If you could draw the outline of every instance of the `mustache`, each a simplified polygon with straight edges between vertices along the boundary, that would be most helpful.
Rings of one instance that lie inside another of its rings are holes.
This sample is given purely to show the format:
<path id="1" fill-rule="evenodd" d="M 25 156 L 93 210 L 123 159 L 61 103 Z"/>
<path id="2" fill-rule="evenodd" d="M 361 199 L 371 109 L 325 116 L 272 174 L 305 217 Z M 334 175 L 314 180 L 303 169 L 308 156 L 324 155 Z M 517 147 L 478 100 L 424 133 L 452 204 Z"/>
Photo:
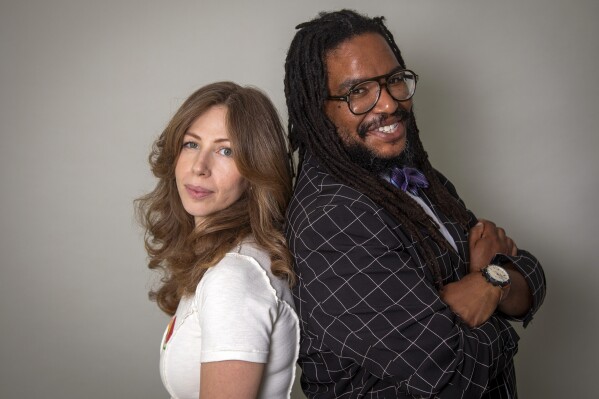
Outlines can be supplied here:
<path id="1" fill-rule="evenodd" d="M 406 110 L 399 106 L 395 112 L 386 116 L 382 115 L 374 120 L 364 123 L 359 126 L 357 131 L 358 135 L 361 139 L 365 138 L 368 131 L 384 126 L 386 120 L 391 117 L 396 118 L 401 122 L 409 119 L 413 114 L 411 110 Z"/>

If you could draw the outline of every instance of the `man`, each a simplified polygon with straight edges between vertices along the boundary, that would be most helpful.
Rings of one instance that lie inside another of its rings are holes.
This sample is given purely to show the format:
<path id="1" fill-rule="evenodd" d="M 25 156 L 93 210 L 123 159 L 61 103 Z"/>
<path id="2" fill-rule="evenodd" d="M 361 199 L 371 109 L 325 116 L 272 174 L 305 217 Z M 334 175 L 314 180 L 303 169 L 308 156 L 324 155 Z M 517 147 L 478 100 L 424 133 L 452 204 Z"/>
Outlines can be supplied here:
<path id="1" fill-rule="evenodd" d="M 541 266 L 531 254 L 518 248 L 504 230 L 485 220 L 478 221 L 459 198 L 452 184 L 432 167 L 423 148 L 411 106 L 418 76 L 407 68 L 395 41 L 380 17 L 372 19 L 348 10 L 323 14 L 311 21 L 300 25 L 287 55 L 285 83 L 290 137 L 294 150 L 299 150 L 299 174 L 287 216 L 286 235 L 295 260 L 298 283 L 293 292 L 301 322 L 300 364 L 302 368 L 302 387 L 308 398 L 370 398 L 421 397 L 458 398 L 517 398 L 513 357 L 517 350 L 518 337 L 508 320 L 520 320 L 526 325 L 544 300 L 545 278 Z"/>

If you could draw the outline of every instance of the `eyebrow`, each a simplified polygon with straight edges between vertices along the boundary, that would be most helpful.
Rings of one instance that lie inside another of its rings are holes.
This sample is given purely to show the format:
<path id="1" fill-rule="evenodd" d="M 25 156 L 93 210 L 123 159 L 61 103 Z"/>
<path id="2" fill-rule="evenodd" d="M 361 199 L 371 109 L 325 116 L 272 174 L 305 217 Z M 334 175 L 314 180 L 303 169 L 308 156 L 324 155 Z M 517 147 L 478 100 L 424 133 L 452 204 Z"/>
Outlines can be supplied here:
<path id="1" fill-rule="evenodd" d="M 191 136 L 200 141 L 202 141 L 202 138 L 198 135 L 189 131 L 184 134 L 187 135 Z M 226 142 L 230 142 L 230 139 L 226 138 L 220 138 L 213 141 L 216 143 Z"/>
<path id="2" fill-rule="evenodd" d="M 348 90 L 353 86 L 359 83 L 370 80 L 373 78 L 371 77 L 367 78 L 349 78 L 345 80 L 339 85 L 339 89 L 342 90 Z M 400 65 L 398 65 L 398 66 L 394 68 L 389 72 L 383 76 L 392 74 L 405 69 L 405 68 Z"/>

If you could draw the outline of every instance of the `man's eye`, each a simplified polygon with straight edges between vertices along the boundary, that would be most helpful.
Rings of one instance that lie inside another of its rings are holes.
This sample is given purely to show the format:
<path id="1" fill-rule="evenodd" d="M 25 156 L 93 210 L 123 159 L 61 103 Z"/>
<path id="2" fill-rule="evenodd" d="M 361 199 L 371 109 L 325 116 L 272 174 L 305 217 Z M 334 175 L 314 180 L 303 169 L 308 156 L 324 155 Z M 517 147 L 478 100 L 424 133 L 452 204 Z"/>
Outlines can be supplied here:
<path id="1" fill-rule="evenodd" d="M 229 157 L 233 155 L 233 152 L 231 148 L 225 147 L 220 149 L 219 149 L 218 153 L 224 156 Z"/>
<path id="2" fill-rule="evenodd" d="M 402 76 L 393 76 L 395 77 L 391 77 L 388 81 L 388 84 L 394 85 L 404 83 L 404 77 Z"/>
<path id="3" fill-rule="evenodd" d="M 364 86 L 359 86 L 353 89 L 352 89 L 349 95 L 353 97 L 362 97 L 368 95 L 369 91 L 369 88 Z"/>

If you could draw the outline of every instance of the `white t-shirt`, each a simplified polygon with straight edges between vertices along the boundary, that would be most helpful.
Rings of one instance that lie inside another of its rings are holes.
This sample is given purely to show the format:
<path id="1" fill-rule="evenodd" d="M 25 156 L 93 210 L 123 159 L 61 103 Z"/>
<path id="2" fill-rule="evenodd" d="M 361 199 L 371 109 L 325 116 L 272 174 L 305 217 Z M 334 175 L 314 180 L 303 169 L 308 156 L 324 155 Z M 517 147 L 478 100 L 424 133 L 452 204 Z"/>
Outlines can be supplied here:
<path id="1" fill-rule="evenodd" d="M 208 269 L 198 285 L 194 296 L 182 298 L 175 315 L 165 332 L 160 349 L 160 368 L 162 381 L 173 399 L 199 398 L 201 363 L 228 360 L 240 360 L 266 364 L 258 398 L 289 398 L 295 374 L 295 366 L 299 349 L 299 321 L 294 309 L 292 296 L 286 281 L 271 275 L 269 255 L 252 243 L 245 242 L 234 252 L 230 252 L 216 265 Z"/>

